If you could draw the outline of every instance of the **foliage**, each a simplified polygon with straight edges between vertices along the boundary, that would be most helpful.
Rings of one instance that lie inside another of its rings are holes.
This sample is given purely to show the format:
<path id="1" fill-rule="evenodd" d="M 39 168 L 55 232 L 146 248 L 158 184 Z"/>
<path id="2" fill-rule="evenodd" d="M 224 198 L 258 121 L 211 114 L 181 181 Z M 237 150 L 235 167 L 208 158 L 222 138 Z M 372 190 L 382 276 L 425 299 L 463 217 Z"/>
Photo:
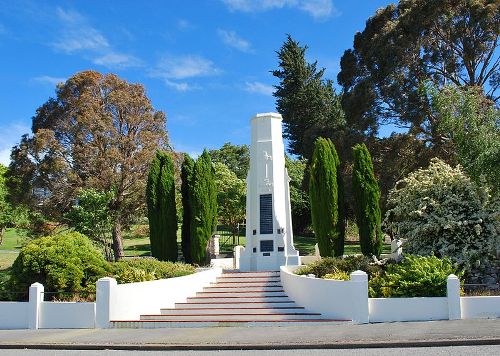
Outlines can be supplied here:
<path id="1" fill-rule="evenodd" d="M 113 254 L 111 248 L 111 236 L 112 218 L 109 206 L 113 198 L 113 192 L 101 192 L 92 188 L 88 189 L 82 189 L 79 193 L 71 211 L 64 216 L 69 220 L 69 225 L 77 231 L 89 237 L 98 247 L 102 249 L 107 260 L 109 261 L 113 260 Z"/>
<path id="2" fill-rule="evenodd" d="M 94 188 L 100 191 L 114 191 L 114 198 L 110 205 L 113 218 L 113 246 L 116 259 L 123 255 L 121 235 L 122 225 L 127 226 L 133 216 L 141 212 L 145 204 L 145 186 L 149 165 L 157 149 L 166 146 L 165 114 L 153 108 L 142 85 L 129 83 L 113 74 L 103 75 L 93 71 L 83 71 L 74 75 L 56 89 L 56 97 L 50 99 L 37 109 L 32 125 L 32 136 L 24 135 L 20 143 L 12 149 L 10 170 L 13 200 L 26 203 L 33 209 L 39 210 L 50 219 L 57 221 L 70 209 L 71 203 L 81 188 Z"/>
<path id="3" fill-rule="evenodd" d="M 339 212 L 339 207 L 343 207 L 342 194 L 339 197 L 338 176 L 339 159 L 334 146 L 329 139 L 318 138 L 315 143 L 315 147 L 310 167 L 310 184 L 309 189 L 311 208 L 312 221 L 321 256 L 325 257 L 335 255 L 343 255 L 344 233 L 344 224 L 343 217 Z"/>
<path id="4" fill-rule="evenodd" d="M 152 256 L 162 261 L 177 261 L 178 252 L 177 239 L 177 218 L 175 198 L 174 166 L 173 161 L 167 152 L 158 151 L 151 165 L 146 188 L 146 198 L 148 210 L 148 216 L 150 232 L 151 250 Z"/>
<path id="5" fill-rule="evenodd" d="M 349 274 L 357 270 L 361 270 L 364 271 L 370 275 L 374 275 L 382 271 L 382 266 L 374 265 L 370 264 L 372 261 L 370 257 L 358 255 L 346 256 L 342 258 L 335 258 L 327 257 L 301 267 L 294 274 L 302 275 L 313 274 L 319 278 L 323 278 L 329 274 L 335 274 L 340 271 Z"/>
<path id="6" fill-rule="evenodd" d="M 87 237 L 77 232 L 65 232 L 55 235 L 42 237 L 31 241 L 26 246 L 22 248 L 12 267 L 8 287 L 12 291 L 27 292 L 31 283 L 38 282 L 44 285 L 46 292 L 59 292 L 54 297 L 59 298 L 64 295 L 63 292 L 82 292 L 95 290 L 95 281 L 107 274 L 109 267 L 102 255 L 92 244 Z"/>
<path id="7" fill-rule="evenodd" d="M 327 136 L 344 123 L 344 115 L 340 105 L 340 97 L 336 95 L 332 81 L 323 79 L 324 69 L 317 69 L 317 63 L 308 63 L 305 58 L 307 46 L 301 47 L 289 34 L 287 39 L 278 52 L 279 64 L 280 69 L 272 72 L 274 76 L 280 80 L 275 92 L 277 110 L 283 116 L 284 130 L 284 137 L 289 141 L 289 152 L 300 157 L 310 158 L 312 154 L 315 140 L 318 136 Z"/>
<path id="8" fill-rule="evenodd" d="M 420 95 L 420 89 L 429 81 L 438 88 L 449 82 L 461 87 L 478 86 L 488 91 L 488 96 L 495 97 L 499 84 L 497 42 L 500 16 L 499 2 L 494 0 L 402 0 L 397 4 L 392 4 L 378 10 L 366 23 L 365 29 L 354 36 L 354 48 L 345 51 L 341 59 L 341 70 L 337 79 L 343 90 L 342 104 L 349 126 L 363 134 L 375 135 L 380 124 L 390 123 L 408 128 L 415 139 L 423 140 L 435 148 L 443 143 L 441 135 L 435 130 L 439 122 L 425 96 Z"/>
<path id="9" fill-rule="evenodd" d="M 141 258 L 139 259 L 135 259 L 115 262 L 111 264 L 112 271 L 112 275 L 120 283 L 132 283 L 152 280 L 172 278 L 191 274 L 195 272 L 195 268 L 191 265 L 177 262 L 162 262 L 152 258 Z"/>
<path id="10" fill-rule="evenodd" d="M 468 175 L 478 183 L 486 182 L 498 195 L 500 191 L 500 110 L 490 101 L 485 98 L 480 88 L 470 88 L 466 90 L 453 86 L 447 86 L 438 91 L 432 89 L 431 94 L 433 107 L 440 119 L 439 128 L 443 135 L 450 138 L 457 148 L 459 161 Z"/>
<path id="11" fill-rule="evenodd" d="M 384 272 L 374 275 L 369 282 L 369 297 L 442 297 L 446 296 L 447 284 L 447 277 L 451 274 L 459 274 L 449 258 L 445 258 L 441 259 L 434 256 L 416 256 L 406 255 L 404 259 L 399 263 L 395 264 L 389 264 Z"/>
<path id="12" fill-rule="evenodd" d="M 308 178 L 306 174 L 307 162 L 305 159 L 293 159 L 285 155 L 285 164 L 290 180 L 289 186 L 290 190 L 290 200 L 292 219 L 294 234 L 300 234 L 306 231 L 311 226 L 311 212 L 308 189 Z"/>
<path id="13" fill-rule="evenodd" d="M 195 162 L 189 155 L 185 154 L 185 158 L 182 164 L 181 171 L 181 177 L 182 183 L 181 187 L 182 201 L 183 212 L 181 234 L 181 242 L 183 255 L 185 263 L 192 263 L 191 252 L 191 209 L 190 195 L 192 190 L 194 166 Z"/>
<path id="14" fill-rule="evenodd" d="M 341 271 L 335 271 L 337 272 L 330 273 L 323 276 L 324 279 L 340 280 L 345 281 L 350 280 L 350 276 L 347 272 Z"/>
<path id="15" fill-rule="evenodd" d="M 238 224 L 245 222 L 246 202 L 246 185 L 244 180 L 240 179 L 226 166 L 222 163 L 214 163 L 215 175 L 215 180 L 217 187 L 217 197 L 218 217 L 220 222 L 230 227 L 233 238 L 236 236 L 238 228 Z"/>
<path id="16" fill-rule="evenodd" d="M 205 150 L 195 163 L 192 178 L 192 187 L 189 197 L 191 208 L 191 221 L 190 225 L 191 239 L 191 257 L 193 263 L 204 264 L 208 262 L 207 246 L 209 240 L 216 229 L 217 205 L 217 188 L 215 182 L 215 172 L 208 152 Z"/>
<path id="17" fill-rule="evenodd" d="M 395 188 L 389 194 L 389 209 L 386 214 L 384 223 L 396 238 L 404 239 L 404 250 L 412 254 L 423 255 L 435 255 L 439 257 L 448 257 L 462 268 L 469 271 L 495 259 L 494 248 L 499 242 L 499 209 L 489 205 L 488 196 L 484 190 L 478 187 L 465 175 L 460 167 L 453 168 L 438 159 L 433 159 L 428 168 L 418 170 L 396 184 Z"/>
<path id="18" fill-rule="evenodd" d="M 220 149 L 215 150 L 211 150 L 208 152 L 213 163 L 221 163 L 225 165 L 241 180 L 245 181 L 248 173 L 250 161 L 250 156 L 249 149 L 247 145 L 234 145 L 227 141 Z"/>
<path id="19" fill-rule="evenodd" d="M 360 245 L 363 254 L 369 256 L 374 255 L 378 256 L 382 253 L 383 235 L 381 228 L 381 215 L 379 203 L 380 197 L 380 190 L 374 174 L 371 157 L 368 150 L 364 144 L 353 147 L 354 159 L 354 164 L 352 176 L 352 181 L 356 220 L 359 231 Z"/>

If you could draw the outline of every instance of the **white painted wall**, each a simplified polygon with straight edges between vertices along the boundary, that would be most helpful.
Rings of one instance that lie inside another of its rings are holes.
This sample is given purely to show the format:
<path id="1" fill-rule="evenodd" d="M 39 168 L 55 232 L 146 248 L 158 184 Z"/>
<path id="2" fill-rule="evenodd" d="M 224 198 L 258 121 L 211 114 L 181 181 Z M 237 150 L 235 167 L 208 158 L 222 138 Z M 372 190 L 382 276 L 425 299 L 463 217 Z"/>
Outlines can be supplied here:
<path id="1" fill-rule="evenodd" d="M 95 322 L 96 308 L 95 303 L 89 302 L 41 302 L 39 313 L 39 328 L 64 329 L 91 328 L 95 328 Z"/>
<path id="2" fill-rule="evenodd" d="M 280 276 L 283 287 L 289 298 L 310 312 L 319 312 L 328 318 L 342 320 L 350 320 L 361 323 L 368 322 L 368 305 L 367 301 L 368 297 L 367 281 L 356 282 L 356 281 L 340 281 L 302 276 L 291 273 L 300 266 L 281 266 Z"/>
<path id="3" fill-rule="evenodd" d="M 369 298 L 369 316 L 370 322 L 414 321 L 439 320 L 445 320 L 449 318 L 448 302 L 446 297 L 421 297 L 417 298 Z"/>
<path id="4" fill-rule="evenodd" d="M 0 329 L 27 329 L 29 326 L 29 302 L 0 302 Z"/>
<path id="5" fill-rule="evenodd" d="M 222 274 L 222 268 L 214 268 L 186 276 L 160 280 L 116 285 L 114 279 L 102 279 L 108 282 L 109 292 L 101 292 L 99 280 L 97 284 L 97 322 L 96 327 L 106 327 L 106 321 L 115 320 L 139 320 L 140 315 L 145 314 L 159 314 L 161 308 L 173 308 L 175 303 L 180 302 L 185 302 L 187 298 L 193 296 L 211 282 L 215 282 L 216 278 Z"/>
<path id="6" fill-rule="evenodd" d="M 476 297 L 461 297 L 461 305 L 462 319 L 483 318 L 500 318 L 500 296 L 478 296 Z"/>

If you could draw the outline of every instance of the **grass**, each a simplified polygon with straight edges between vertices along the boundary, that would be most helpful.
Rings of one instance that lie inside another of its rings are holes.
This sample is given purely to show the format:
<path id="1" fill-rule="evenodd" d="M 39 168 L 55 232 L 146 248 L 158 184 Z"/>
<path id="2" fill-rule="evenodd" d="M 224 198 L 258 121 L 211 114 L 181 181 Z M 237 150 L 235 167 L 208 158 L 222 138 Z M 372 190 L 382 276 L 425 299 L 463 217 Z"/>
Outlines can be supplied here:
<path id="1" fill-rule="evenodd" d="M 17 252 L 0 252 L 0 273 L 4 270 L 10 268 L 17 257 L 19 253 Z"/>
<path id="2" fill-rule="evenodd" d="M 26 240 L 26 231 L 18 230 L 14 228 L 9 228 L 5 231 L 2 244 L 0 244 L 0 250 L 18 250 L 22 247 Z"/>

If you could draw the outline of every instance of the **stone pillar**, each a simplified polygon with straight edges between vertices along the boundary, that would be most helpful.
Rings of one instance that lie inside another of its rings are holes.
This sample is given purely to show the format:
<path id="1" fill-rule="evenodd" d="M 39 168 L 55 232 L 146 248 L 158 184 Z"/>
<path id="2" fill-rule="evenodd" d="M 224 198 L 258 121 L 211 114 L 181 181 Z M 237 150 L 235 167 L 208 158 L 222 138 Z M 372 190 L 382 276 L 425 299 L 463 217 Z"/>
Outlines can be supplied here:
<path id="1" fill-rule="evenodd" d="M 104 277 L 99 279 L 96 283 L 96 315 L 95 328 L 110 328 L 111 311 L 113 294 L 113 290 L 117 285 L 116 279 L 108 277 Z"/>
<path id="2" fill-rule="evenodd" d="M 398 239 L 393 239 L 395 240 L 391 241 L 391 258 L 398 262 L 402 259 L 402 241 Z"/>
<path id="3" fill-rule="evenodd" d="M 358 270 L 350 273 L 350 280 L 352 284 L 352 307 L 353 309 L 352 322 L 356 324 L 360 324 L 369 323 L 369 314 L 368 291 L 368 275 L 363 271 Z"/>
<path id="4" fill-rule="evenodd" d="M 461 320 L 461 310 L 460 287 L 460 282 L 457 276 L 452 274 L 447 277 L 447 294 L 448 304 L 449 320 Z"/>
<path id="5" fill-rule="evenodd" d="M 44 286 L 38 282 L 32 284 L 29 289 L 29 329 L 38 329 L 40 324 L 40 314 L 41 304 L 43 300 Z"/>

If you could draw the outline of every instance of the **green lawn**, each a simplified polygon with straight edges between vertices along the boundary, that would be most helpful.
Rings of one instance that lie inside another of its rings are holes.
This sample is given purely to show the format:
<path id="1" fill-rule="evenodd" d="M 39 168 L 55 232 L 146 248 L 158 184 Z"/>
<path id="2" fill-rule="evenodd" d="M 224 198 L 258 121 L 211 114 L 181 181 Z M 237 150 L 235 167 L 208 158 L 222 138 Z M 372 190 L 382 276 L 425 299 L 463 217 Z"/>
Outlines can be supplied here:
<path id="1" fill-rule="evenodd" d="M 26 235 L 24 231 L 21 231 L 13 228 L 9 228 L 5 231 L 2 244 L 0 244 L 0 250 L 17 250 L 21 248 L 23 244 L 26 240 Z"/>

